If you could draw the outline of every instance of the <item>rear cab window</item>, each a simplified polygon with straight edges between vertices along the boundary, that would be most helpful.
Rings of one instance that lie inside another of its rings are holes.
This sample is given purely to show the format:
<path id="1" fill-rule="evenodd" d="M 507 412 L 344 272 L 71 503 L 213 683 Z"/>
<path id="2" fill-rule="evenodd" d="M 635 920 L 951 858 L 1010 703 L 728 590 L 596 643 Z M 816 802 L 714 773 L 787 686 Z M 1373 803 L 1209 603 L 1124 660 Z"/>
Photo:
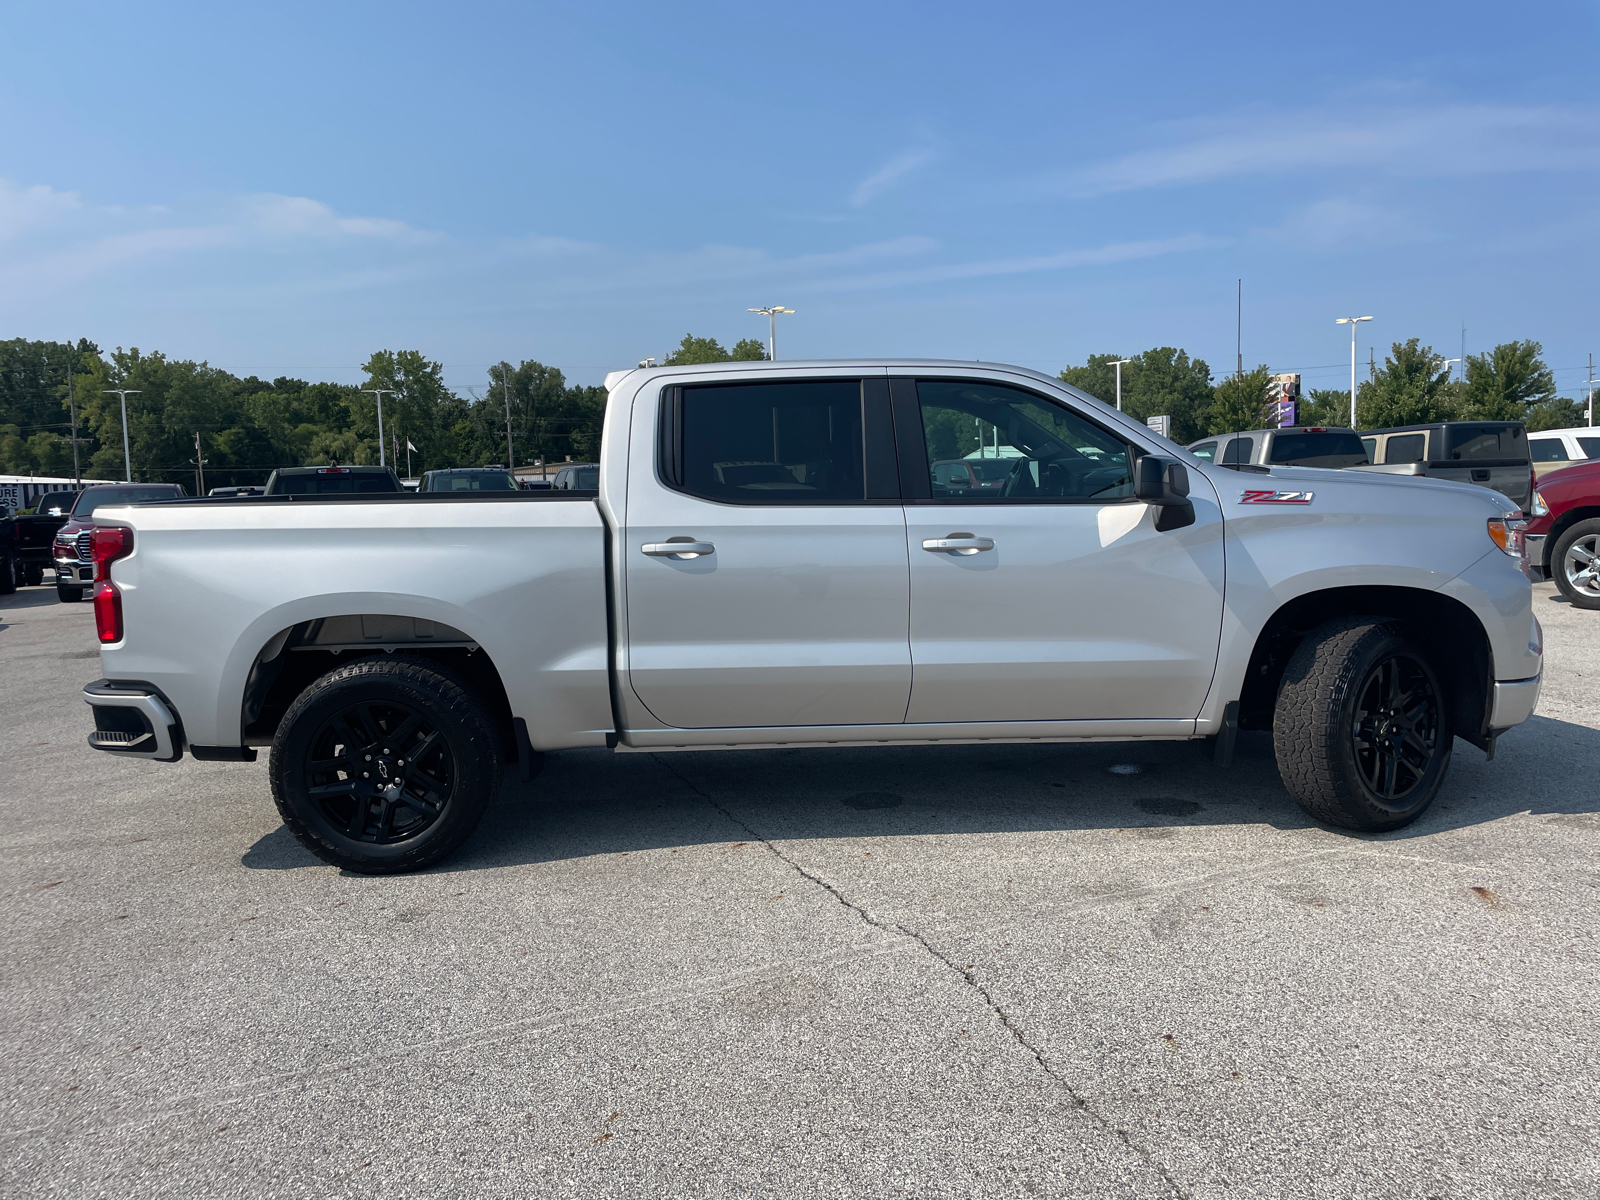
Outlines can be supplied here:
<path id="1" fill-rule="evenodd" d="M 1369 460 L 1361 439 L 1353 432 L 1318 430 L 1279 434 L 1273 435 L 1269 451 L 1269 463 L 1340 469 L 1348 467 L 1367 464 Z"/>
<path id="2" fill-rule="evenodd" d="M 150 485 L 146 486 L 128 486 L 105 488 L 90 488 L 81 493 L 70 514 L 76 518 L 88 517 L 102 507 L 176 499 L 186 495 L 179 485 Z"/>
<path id="3" fill-rule="evenodd" d="M 1488 423 L 1466 423 L 1448 426 L 1445 431 L 1446 435 L 1445 457 L 1448 461 L 1486 464 L 1518 465 L 1530 462 L 1525 430 L 1520 424 Z"/>
<path id="4" fill-rule="evenodd" d="M 1588 459 L 1600 458 L 1600 437 L 1585 437 L 1581 436 L 1576 439 L 1581 450 Z"/>
<path id="5" fill-rule="evenodd" d="M 1530 438 L 1528 444 L 1531 461 L 1537 463 L 1560 462 L 1572 461 L 1562 438 L 1556 438 Z"/>

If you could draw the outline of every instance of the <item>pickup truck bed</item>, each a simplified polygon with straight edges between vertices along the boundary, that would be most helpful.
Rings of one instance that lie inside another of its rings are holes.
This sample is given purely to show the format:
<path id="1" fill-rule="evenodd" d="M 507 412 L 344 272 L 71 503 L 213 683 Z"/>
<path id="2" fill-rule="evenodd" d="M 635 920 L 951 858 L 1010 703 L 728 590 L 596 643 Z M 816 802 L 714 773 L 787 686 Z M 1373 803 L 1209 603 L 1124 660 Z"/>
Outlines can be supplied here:
<path id="1" fill-rule="evenodd" d="M 104 678 L 88 688 L 97 748 L 140 757 L 248 758 L 270 744 L 274 793 L 290 828 L 320 856 L 359 871 L 407 870 L 440 859 L 472 831 L 506 763 L 531 774 L 542 752 L 590 745 L 639 750 L 1038 740 L 1209 738 L 1224 764 L 1237 728 L 1271 729 L 1290 792 L 1323 821 L 1359 829 L 1393 828 L 1417 817 L 1438 790 L 1456 736 L 1485 749 L 1533 711 L 1542 656 L 1515 513 L 1485 488 L 1304 468 L 1216 469 L 1050 377 L 1015 368 L 938 362 L 784 362 L 620 372 L 611 377 L 598 491 L 196 501 L 99 511 L 97 598 Z M 948 487 L 929 465 L 1003 450 L 1011 462 L 1000 490 Z"/>

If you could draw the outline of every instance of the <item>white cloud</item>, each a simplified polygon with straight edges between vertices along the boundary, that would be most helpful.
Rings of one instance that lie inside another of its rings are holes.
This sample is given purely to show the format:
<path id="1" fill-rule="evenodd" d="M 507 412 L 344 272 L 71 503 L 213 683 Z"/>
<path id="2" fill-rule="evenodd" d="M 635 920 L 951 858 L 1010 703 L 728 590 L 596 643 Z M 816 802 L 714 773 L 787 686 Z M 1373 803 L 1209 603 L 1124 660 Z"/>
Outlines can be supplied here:
<path id="1" fill-rule="evenodd" d="M 243 206 L 246 226 L 255 231 L 276 237 L 329 239 L 344 238 L 418 239 L 429 236 L 398 220 L 367 217 L 340 217 L 326 204 L 309 198 L 269 194 L 246 197 Z"/>
<path id="2" fill-rule="evenodd" d="M 1277 226 L 1259 231 L 1262 237 L 1312 251 L 1359 250 L 1425 239 L 1435 235 L 1404 214 L 1377 205 L 1341 198 L 1331 198 L 1316 202 L 1294 212 Z"/>
<path id="3" fill-rule="evenodd" d="M 1236 176 L 1285 176 L 1342 170 L 1416 177 L 1441 177 L 1544 171 L 1594 170 L 1600 167 L 1600 112 L 1591 107 L 1450 105 L 1431 107 L 1312 110 L 1262 117 L 1209 118 L 1184 124 L 1188 139 L 1166 147 L 1137 152 L 1061 176 L 1060 185 L 1071 195 L 1085 197 L 1136 189 L 1199 183 Z"/>
<path id="4" fill-rule="evenodd" d="M 900 153 L 856 186 L 850 198 L 850 204 L 855 207 L 864 206 L 916 169 L 932 159 L 934 152 L 930 149 L 920 149 Z"/>
<path id="5" fill-rule="evenodd" d="M 0 177 L 0 242 L 37 229 L 50 227 L 83 207 L 77 193 L 59 192 L 45 185 L 23 186 Z"/>

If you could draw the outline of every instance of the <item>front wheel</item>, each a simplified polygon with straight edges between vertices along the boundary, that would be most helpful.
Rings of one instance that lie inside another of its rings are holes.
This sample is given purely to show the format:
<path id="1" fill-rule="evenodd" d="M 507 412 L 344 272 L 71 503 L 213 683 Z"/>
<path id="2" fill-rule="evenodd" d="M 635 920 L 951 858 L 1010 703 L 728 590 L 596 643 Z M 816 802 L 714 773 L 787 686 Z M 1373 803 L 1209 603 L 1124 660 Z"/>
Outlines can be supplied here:
<path id="1" fill-rule="evenodd" d="M 1383 618 L 1357 617 L 1328 622 L 1304 638 L 1287 666 L 1274 713 L 1274 746 L 1281 776 L 1292 797 L 1313 817 L 1331 825 L 1367 832 L 1383 832 L 1410 824 L 1428 808 L 1442 785 L 1452 752 L 1453 728 L 1438 677 L 1425 651 L 1396 624 Z"/>
<path id="2" fill-rule="evenodd" d="M 1558 588 L 1574 606 L 1589 609 L 1600 609 L 1600 519 L 1590 519 L 1578 522 L 1565 531 L 1557 541 L 1551 556 L 1551 572 Z"/>
<path id="3" fill-rule="evenodd" d="M 7 555 L 0 563 L 0 595 L 7 595 L 15 593 L 19 585 L 21 573 L 14 555 Z"/>
<path id="4" fill-rule="evenodd" d="M 433 865 L 455 851 L 478 826 L 497 790 L 501 766 L 495 725 L 489 709 L 463 679 L 425 659 L 397 657 L 362 660 L 329 672 L 306 689 L 287 711 L 273 741 L 269 770 L 274 799 L 286 826 L 305 847 L 328 863 L 364 874 L 394 874 Z"/>

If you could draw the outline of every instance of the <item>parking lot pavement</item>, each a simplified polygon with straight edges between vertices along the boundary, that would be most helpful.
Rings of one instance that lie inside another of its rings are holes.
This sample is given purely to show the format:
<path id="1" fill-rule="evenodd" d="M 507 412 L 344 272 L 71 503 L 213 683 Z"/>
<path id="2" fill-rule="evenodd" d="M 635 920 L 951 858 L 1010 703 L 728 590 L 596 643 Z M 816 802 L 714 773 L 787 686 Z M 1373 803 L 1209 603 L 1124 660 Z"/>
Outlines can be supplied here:
<path id="1" fill-rule="evenodd" d="M 1191 745 L 991 746 L 552 756 L 538 782 L 508 786 L 490 820 L 456 860 L 419 876 L 345 876 L 302 851 L 277 820 L 263 765 L 126 763 L 88 750 L 80 685 L 99 674 L 90 611 L 37 587 L 0 599 L 0 712 L 6 739 L 0 886 L 6 897 L 0 1004 L 0 1194 L 23 1196 L 575 1196 L 1592 1197 L 1599 1194 L 1600 802 L 1588 781 L 1600 762 L 1600 614 L 1570 609 L 1546 584 L 1536 590 L 1549 650 L 1542 714 L 1504 739 L 1495 763 L 1461 743 L 1441 801 L 1413 828 L 1383 837 L 1350 837 L 1309 823 L 1278 785 L 1266 737 L 1245 735 L 1235 767 L 1217 770 Z"/>

